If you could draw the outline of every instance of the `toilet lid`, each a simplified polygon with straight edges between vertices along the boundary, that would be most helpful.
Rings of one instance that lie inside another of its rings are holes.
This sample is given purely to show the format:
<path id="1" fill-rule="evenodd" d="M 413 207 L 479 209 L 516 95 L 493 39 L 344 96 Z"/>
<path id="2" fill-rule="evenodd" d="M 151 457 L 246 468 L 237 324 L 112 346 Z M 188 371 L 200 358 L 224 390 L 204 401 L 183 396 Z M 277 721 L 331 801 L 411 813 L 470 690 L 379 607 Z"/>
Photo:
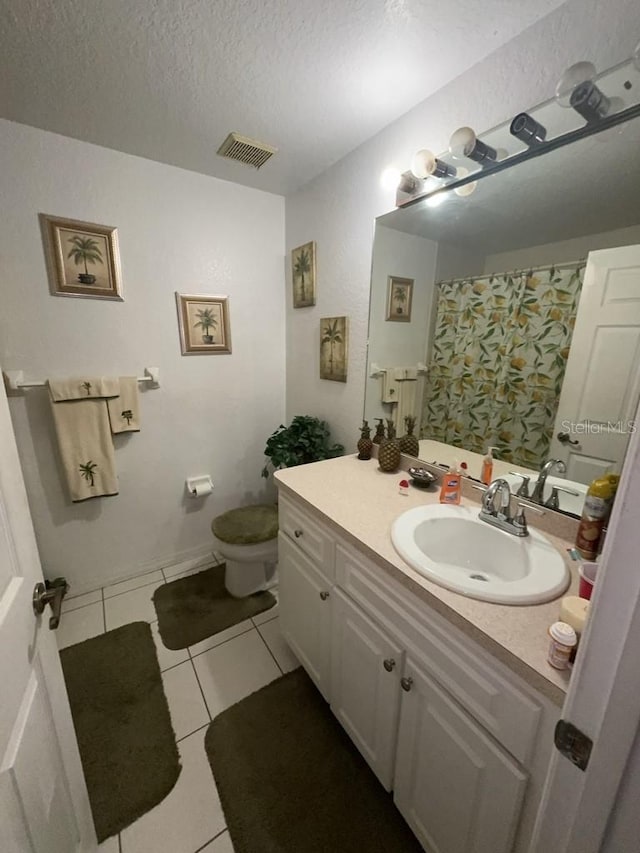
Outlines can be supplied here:
<path id="1" fill-rule="evenodd" d="M 221 541 L 232 544 L 253 544 L 267 541 L 276 537 L 278 533 L 278 510 L 276 505 L 252 505 L 231 510 L 213 519 L 211 527 L 214 534 Z"/>

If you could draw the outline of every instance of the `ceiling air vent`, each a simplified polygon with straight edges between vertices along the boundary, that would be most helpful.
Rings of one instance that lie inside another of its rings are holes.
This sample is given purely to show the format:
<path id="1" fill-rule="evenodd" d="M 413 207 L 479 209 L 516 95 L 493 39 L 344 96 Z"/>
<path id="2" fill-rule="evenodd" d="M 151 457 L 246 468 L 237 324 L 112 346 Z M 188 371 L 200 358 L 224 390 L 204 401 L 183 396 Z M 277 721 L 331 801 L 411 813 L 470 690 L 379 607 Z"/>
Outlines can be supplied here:
<path id="1" fill-rule="evenodd" d="M 238 133 L 232 132 L 227 137 L 218 150 L 217 154 L 259 169 L 276 153 L 278 149 L 264 143 L 242 136 Z"/>

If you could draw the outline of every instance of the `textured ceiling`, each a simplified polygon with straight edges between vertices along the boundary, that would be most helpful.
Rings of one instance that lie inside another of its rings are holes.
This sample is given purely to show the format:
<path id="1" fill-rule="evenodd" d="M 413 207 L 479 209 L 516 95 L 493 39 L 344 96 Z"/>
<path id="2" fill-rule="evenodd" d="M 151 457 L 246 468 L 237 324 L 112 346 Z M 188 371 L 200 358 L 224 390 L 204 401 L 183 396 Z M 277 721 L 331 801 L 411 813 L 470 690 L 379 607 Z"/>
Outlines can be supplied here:
<path id="1" fill-rule="evenodd" d="M 277 193 L 287 193 L 308 181 L 392 121 L 558 6 L 563 0 L 359 0 L 59 0 L 0 0 L 0 113 L 2 117 L 130 153 Z M 279 147 L 279 153 L 260 171 L 221 159 L 214 152 L 231 129 Z"/>

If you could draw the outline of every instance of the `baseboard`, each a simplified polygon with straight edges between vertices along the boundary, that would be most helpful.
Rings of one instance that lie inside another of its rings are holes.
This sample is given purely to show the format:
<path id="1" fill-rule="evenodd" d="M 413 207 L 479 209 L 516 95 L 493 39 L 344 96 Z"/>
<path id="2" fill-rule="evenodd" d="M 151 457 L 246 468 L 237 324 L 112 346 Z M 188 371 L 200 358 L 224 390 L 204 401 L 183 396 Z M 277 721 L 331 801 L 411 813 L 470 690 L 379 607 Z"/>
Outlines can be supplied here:
<path id="1" fill-rule="evenodd" d="M 98 585 L 94 584 L 84 586 L 74 583 L 70 592 L 71 597 L 87 593 L 149 573 L 165 569 L 171 569 L 173 575 L 178 573 L 209 564 L 213 561 L 214 556 L 213 543 L 211 543 L 170 555 L 160 556 L 151 560 L 143 562 L 128 568 L 107 579 Z"/>

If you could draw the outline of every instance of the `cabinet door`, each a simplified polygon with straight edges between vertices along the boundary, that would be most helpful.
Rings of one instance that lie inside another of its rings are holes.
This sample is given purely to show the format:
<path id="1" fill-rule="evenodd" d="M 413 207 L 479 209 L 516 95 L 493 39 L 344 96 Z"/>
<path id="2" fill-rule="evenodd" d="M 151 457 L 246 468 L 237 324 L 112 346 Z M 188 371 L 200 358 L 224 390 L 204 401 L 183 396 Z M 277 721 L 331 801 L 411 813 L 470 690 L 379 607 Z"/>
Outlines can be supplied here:
<path id="1" fill-rule="evenodd" d="M 278 570 L 279 576 L 279 603 L 280 625 L 283 635 L 307 672 L 327 701 L 329 701 L 330 669 L 331 592 L 328 584 L 314 567 L 312 563 L 284 534 L 280 533 Z"/>
<path id="2" fill-rule="evenodd" d="M 430 853 L 507 853 L 511 851 L 520 813 L 527 777 L 514 761 L 433 681 L 408 660 L 406 664 L 400 715 L 394 798 L 397 806 L 425 848 Z"/>
<path id="3" fill-rule="evenodd" d="M 390 790 L 392 785 L 400 696 L 399 678 L 402 673 L 404 653 L 398 645 L 372 622 L 355 604 L 336 588 L 332 607 L 331 692 L 331 706 L 334 713 L 386 789 Z"/>

